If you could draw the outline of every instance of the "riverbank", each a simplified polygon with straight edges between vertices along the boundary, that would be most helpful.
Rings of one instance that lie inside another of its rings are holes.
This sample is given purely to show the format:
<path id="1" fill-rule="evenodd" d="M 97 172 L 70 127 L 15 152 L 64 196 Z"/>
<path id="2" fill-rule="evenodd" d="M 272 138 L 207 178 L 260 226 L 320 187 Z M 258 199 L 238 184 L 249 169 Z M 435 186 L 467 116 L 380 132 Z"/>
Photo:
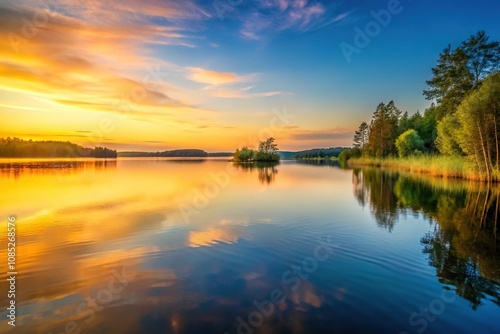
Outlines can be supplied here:
<path id="1" fill-rule="evenodd" d="M 383 159 L 371 158 L 361 158 L 348 160 L 348 166 L 363 166 L 382 167 L 393 168 L 413 173 L 423 173 L 438 177 L 449 178 L 458 178 L 476 181 L 487 181 L 487 175 L 471 168 L 464 157 L 442 156 L 419 156 L 421 157 L 398 158 L 387 158 Z M 500 181 L 500 175 L 497 174 L 493 181 L 497 182 Z"/>

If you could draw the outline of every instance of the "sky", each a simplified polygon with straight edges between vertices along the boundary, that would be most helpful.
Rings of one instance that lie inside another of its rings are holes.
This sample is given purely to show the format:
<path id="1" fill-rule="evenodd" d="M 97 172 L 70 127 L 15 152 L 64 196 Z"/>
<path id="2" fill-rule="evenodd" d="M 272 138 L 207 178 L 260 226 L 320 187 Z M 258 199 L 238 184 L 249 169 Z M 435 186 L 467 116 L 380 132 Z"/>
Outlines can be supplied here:
<path id="1" fill-rule="evenodd" d="M 364 0 L 341 1 L 287 0 L 140 0 L 0 0 L 0 137 L 17 137 L 22 139 L 71 141 L 87 147 L 104 146 L 122 151 L 131 150 L 157 151 L 186 148 L 199 148 L 210 152 L 232 151 L 241 146 L 256 147 L 259 140 L 274 136 L 281 150 L 298 150 L 323 147 L 351 146 L 354 131 L 362 121 L 369 121 L 378 103 L 394 100 L 400 109 L 409 113 L 422 112 L 431 104 L 422 95 L 441 51 L 449 44 L 455 47 L 471 35 L 483 29 L 492 40 L 500 40 L 500 1 Z"/>

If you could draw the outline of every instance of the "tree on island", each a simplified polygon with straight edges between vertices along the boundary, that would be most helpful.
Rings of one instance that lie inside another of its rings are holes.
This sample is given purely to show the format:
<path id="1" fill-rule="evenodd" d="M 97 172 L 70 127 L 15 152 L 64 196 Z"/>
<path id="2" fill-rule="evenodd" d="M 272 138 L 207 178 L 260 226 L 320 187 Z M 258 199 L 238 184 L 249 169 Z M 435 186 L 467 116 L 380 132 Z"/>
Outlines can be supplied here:
<path id="1" fill-rule="evenodd" d="M 237 149 L 233 156 L 235 161 L 244 162 L 258 161 L 277 162 L 281 159 L 278 153 L 279 150 L 275 142 L 275 138 L 271 137 L 267 139 L 259 142 L 258 150 L 254 150 L 247 147 L 244 147 L 240 149 Z"/>

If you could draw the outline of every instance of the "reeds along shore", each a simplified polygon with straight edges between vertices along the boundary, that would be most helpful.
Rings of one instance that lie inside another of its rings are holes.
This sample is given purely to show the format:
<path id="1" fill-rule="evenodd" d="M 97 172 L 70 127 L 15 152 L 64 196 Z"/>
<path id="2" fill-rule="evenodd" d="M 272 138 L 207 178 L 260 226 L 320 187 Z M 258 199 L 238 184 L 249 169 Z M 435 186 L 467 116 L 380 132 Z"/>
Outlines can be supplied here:
<path id="1" fill-rule="evenodd" d="M 486 173 L 482 173 L 474 169 L 465 157 L 451 156 L 414 156 L 416 157 L 398 158 L 386 158 L 382 159 L 365 157 L 366 158 L 355 158 L 348 160 L 348 165 L 353 166 L 369 166 L 395 168 L 412 173 L 425 173 L 433 176 L 447 178 L 459 178 L 469 180 L 487 182 L 500 182 L 500 171 L 494 171 L 490 179 Z"/>

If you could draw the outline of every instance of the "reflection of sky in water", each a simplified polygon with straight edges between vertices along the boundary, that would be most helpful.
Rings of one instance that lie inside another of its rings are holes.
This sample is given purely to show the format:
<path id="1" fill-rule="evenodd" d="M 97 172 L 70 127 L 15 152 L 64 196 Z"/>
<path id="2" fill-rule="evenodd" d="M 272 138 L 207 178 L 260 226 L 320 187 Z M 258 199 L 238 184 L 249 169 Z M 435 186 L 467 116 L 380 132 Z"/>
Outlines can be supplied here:
<path id="1" fill-rule="evenodd" d="M 76 168 L 59 170 L 38 168 L 24 169 L 15 174 L 5 172 L 0 175 L 0 189 L 10 189 L 0 194 L 0 216 L 6 217 L 15 213 L 18 217 L 18 325 L 12 333 L 60 332 L 72 321 L 86 333 L 236 333 L 239 317 L 246 321 L 256 307 L 252 302 L 269 300 L 273 290 L 283 291 L 285 298 L 259 328 L 260 333 L 270 333 L 396 332 L 412 329 L 408 322 L 408 316 L 440 295 L 442 288 L 422 251 L 420 238 L 433 228 L 418 215 L 399 218 L 401 223 L 389 233 L 375 223 L 370 210 L 363 209 L 352 195 L 353 185 L 352 172 L 326 166 L 285 162 L 268 170 L 239 168 L 223 160 L 177 162 L 161 160 L 121 159 L 114 165 L 104 166 L 88 162 Z M 493 328 L 490 320 L 498 311 L 498 306 L 487 302 L 474 313 L 465 300 L 457 299 L 436 322 L 429 326 L 428 332 L 451 331 L 464 333 L 477 326 L 486 330 Z M 329 235 L 334 251 L 310 273 L 293 271 L 293 266 L 314 255 L 314 251 Z M 214 176 L 230 175 L 206 205 L 196 208 L 193 201 L 214 184 Z M 117 277 L 123 278 L 124 285 L 102 309 L 97 297 L 109 294 L 110 281 L 120 281 Z M 180 208 L 194 208 L 187 221 Z M 3 319 L 0 323 L 0 331 L 11 330 Z M 455 321 L 458 314 L 464 321 Z"/>

